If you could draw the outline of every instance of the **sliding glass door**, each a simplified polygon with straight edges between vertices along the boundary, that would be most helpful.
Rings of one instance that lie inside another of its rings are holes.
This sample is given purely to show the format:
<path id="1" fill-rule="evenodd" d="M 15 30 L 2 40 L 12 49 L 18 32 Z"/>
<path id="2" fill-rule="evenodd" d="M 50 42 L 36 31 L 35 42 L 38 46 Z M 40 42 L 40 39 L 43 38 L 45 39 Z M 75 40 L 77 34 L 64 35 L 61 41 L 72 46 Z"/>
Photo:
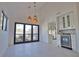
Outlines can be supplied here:
<path id="1" fill-rule="evenodd" d="M 34 42 L 39 41 L 39 25 L 31 24 L 19 23 L 15 23 L 14 38 L 14 44 L 21 43 L 30 42 Z"/>

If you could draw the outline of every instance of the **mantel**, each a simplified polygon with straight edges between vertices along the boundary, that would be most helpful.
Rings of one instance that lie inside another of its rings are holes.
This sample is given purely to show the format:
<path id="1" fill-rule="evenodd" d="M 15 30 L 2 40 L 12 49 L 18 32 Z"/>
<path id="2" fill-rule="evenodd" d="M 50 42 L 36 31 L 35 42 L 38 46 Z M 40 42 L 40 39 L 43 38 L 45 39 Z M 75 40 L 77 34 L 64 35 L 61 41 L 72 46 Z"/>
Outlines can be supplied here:
<path id="1" fill-rule="evenodd" d="M 71 30 L 75 30 L 75 28 L 68 27 L 70 28 L 65 28 L 58 30 L 61 31 L 65 31 L 68 30 L 66 31 L 70 30 L 73 31 Z"/>
<path id="2" fill-rule="evenodd" d="M 60 34 L 64 33 L 68 33 L 75 34 L 75 30 L 77 29 L 74 28 L 66 28 L 59 30 L 58 34 L 59 33 Z"/>

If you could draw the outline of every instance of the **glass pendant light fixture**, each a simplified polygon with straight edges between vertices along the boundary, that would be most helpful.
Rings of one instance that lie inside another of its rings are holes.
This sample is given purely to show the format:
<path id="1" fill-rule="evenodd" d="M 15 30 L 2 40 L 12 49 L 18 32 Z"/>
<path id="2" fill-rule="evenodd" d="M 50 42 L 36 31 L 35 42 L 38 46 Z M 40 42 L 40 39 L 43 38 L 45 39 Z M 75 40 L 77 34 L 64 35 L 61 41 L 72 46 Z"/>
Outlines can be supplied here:
<path id="1" fill-rule="evenodd" d="M 29 23 L 34 24 L 38 24 L 39 23 L 38 19 L 36 15 L 36 9 L 37 5 L 36 7 L 36 2 L 34 2 L 34 7 L 33 5 L 34 11 L 34 16 L 28 16 L 28 19 L 27 19 Z M 30 6 L 29 8 L 31 8 Z"/>

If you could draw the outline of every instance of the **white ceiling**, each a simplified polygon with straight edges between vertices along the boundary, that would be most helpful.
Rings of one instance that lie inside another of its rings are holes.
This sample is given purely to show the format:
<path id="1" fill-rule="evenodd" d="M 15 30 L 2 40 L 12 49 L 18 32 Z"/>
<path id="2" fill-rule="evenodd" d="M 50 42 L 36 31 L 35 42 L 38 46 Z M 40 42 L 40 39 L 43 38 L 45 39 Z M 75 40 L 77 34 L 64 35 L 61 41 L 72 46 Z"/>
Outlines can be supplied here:
<path id="1" fill-rule="evenodd" d="M 34 9 L 33 10 L 34 3 L 32 2 L 0 2 L 0 10 L 5 10 L 7 13 L 9 18 L 20 19 L 25 19 L 27 16 L 32 15 L 33 15 L 34 11 L 33 13 Z M 36 6 L 36 12 L 40 11 L 41 10 L 42 12 L 41 8 L 45 9 L 44 8 L 45 6 L 49 6 L 47 7 L 52 6 L 52 7 L 59 6 L 64 6 L 62 5 L 67 6 L 68 6 L 72 4 L 73 3 L 70 3 L 66 2 L 68 3 L 65 2 L 61 3 L 63 2 L 58 3 L 60 2 L 37 2 L 36 4 L 37 8 Z M 29 10 L 28 6 L 32 6 L 31 7 Z"/>
<path id="2" fill-rule="evenodd" d="M 21 19 L 23 19 L 32 14 L 33 14 L 34 10 L 34 6 L 33 8 L 34 4 L 34 2 L 0 2 L 0 10 L 5 10 L 10 18 Z M 46 4 L 42 2 L 42 3 L 37 2 L 36 5 L 37 6 L 36 9 L 37 13 L 38 11 L 42 5 Z M 31 6 L 31 8 L 30 9 L 27 7 Z"/>

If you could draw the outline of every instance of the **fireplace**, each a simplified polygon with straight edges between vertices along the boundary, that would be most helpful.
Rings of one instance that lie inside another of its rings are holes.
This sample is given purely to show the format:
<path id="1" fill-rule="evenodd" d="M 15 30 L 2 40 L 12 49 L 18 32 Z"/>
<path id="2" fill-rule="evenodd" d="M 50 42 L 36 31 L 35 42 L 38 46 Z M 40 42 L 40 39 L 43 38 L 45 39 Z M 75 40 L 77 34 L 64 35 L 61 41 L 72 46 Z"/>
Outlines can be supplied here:
<path id="1" fill-rule="evenodd" d="M 72 50 L 72 46 L 71 39 L 71 34 L 69 33 L 63 33 L 61 36 L 61 47 L 62 47 Z"/>

